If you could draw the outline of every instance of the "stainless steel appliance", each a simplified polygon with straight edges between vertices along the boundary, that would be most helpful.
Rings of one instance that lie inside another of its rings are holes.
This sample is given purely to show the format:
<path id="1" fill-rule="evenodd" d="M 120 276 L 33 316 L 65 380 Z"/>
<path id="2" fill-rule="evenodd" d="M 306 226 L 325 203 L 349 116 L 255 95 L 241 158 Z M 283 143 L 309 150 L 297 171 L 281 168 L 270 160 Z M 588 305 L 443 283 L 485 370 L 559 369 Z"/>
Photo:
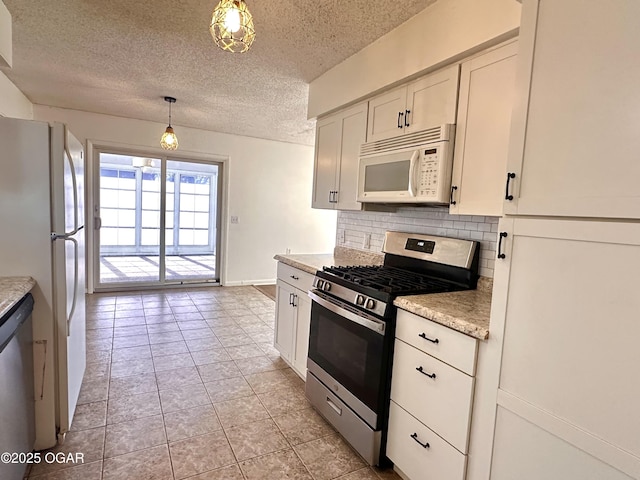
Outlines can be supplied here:
<path id="1" fill-rule="evenodd" d="M 86 365 L 85 305 L 84 156 L 82 144 L 71 134 L 65 125 L 0 117 L 0 136 L 2 172 L 0 176 L 0 224 L 4 230 L 0 238 L 0 276 L 32 276 L 38 284 L 34 289 L 33 334 L 34 345 L 36 450 L 52 447 L 64 439 L 71 426 Z"/>
<path id="2" fill-rule="evenodd" d="M 396 311 L 393 302 L 395 296 L 475 289 L 477 281 L 479 250 L 477 242 L 425 235 L 396 232 L 387 232 L 383 249 L 385 254 L 383 266 L 326 267 L 317 272 L 310 295 L 312 301 L 306 394 L 312 404 L 371 465 L 380 464 L 384 459 Z"/>
<path id="3" fill-rule="evenodd" d="M 451 124 L 444 125 L 390 139 L 385 139 L 363 144 L 360 149 L 358 179 L 358 201 L 376 203 L 421 203 L 446 204 L 450 202 L 453 155 L 453 141 L 455 126 Z"/>
<path id="4" fill-rule="evenodd" d="M 0 453 L 8 452 L 17 456 L 0 463 L 0 477 L 4 480 L 21 480 L 24 476 L 27 464 L 19 454 L 26 455 L 32 451 L 35 440 L 34 383 L 32 335 L 32 314 L 34 303 L 32 295 L 28 294 L 0 319 L 0 377 L 3 385 L 0 391 Z"/>

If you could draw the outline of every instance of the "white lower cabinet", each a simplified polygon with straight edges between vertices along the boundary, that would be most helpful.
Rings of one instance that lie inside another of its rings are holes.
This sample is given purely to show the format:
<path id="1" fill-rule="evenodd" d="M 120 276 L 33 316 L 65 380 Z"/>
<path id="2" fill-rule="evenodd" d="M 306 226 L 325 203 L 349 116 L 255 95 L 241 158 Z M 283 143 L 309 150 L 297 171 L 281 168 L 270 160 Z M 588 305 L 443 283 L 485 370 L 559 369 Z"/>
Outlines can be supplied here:
<path id="1" fill-rule="evenodd" d="M 505 409 L 498 407 L 495 441 L 495 447 L 501 454 L 495 457 L 492 468 L 491 480 L 605 480 L 631 480 L 632 478 L 590 455 Z"/>
<path id="2" fill-rule="evenodd" d="M 387 455 L 394 463 L 397 469 L 409 480 L 461 480 L 465 478 L 475 379 L 475 369 L 478 340 L 406 311 L 398 310 L 392 379 Z"/>
<path id="3" fill-rule="evenodd" d="M 497 429 L 492 461 L 504 475 L 492 474 L 492 478 L 601 479 L 627 478 L 613 475 L 593 476 L 582 464 L 581 455 L 572 453 L 562 460 L 558 452 L 546 466 L 537 467 L 538 475 L 531 475 L 528 468 L 539 459 L 540 449 L 524 448 L 520 454 L 521 462 L 512 461 L 513 446 L 503 438 L 510 427 L 524 430 L 526 425 L 511 426 L 514 415 L 549 433 L 556 443 L 565 442 L 570 446 L 591 455 L 590 463 L 603 462 L 634 478 L 640 478 L 640 418 L 638 414 L 640 350 L 637 345 L 640 334 L 640 297 L 638 293 L 638 272 L 640 268 L 640 225 L 636 222 L 620 222 L 561 220 L 541 218 L 506 218 L 501 221 L 503 259 L 497 260 L 494 297 L 502 300 L 492 304 L 492 324 L 504 323 L 504 337 L 497 402 L 500 409 L 513 415 L 503 415 L 502 426 Z M 496 292 L 497 284 L 502 285 L 503 292 Z"/>
<path id="4" fill-rule="evenodd" d="M 466 456 L 457 450 L 393 401 L 391 401 L 389 420 L 389 429 L 387 445 L 387 455 L 401 471 L 405 476 L 412 480 L 464 480 L 466 464 Z"/>
<path id="5" fill-rule="evenodd" d="M 278 263 L 278 273 L 276 303 L 276 316 L 274 340 L 274 346 L 280 352 L 281 356 L 302 378 L 306 380 L 306 367 L 308 348 L 311 308 L 311 302 L 307 293 L 313 281 L 313 275 L 283 264 Z"/>

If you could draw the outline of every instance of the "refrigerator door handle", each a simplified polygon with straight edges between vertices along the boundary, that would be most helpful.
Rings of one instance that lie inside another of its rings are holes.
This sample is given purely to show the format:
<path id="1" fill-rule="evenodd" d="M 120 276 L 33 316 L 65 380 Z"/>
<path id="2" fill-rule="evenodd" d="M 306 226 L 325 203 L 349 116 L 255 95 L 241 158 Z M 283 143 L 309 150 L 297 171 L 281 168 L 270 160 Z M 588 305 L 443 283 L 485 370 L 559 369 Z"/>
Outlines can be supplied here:
<path id="1" fill-rule="evenodd" d="M 73 316 L 75 312 L 77 302 L 79 271 L 79 246 L 77 240 L 69 237 L 70 238 L 64 238 L 65 241 L 69 241 L 73 242 L 74 246 L 74 273 L 73 296 L 71 308 L 68 314 L 67 322 L 67 336 L 70 336 L 70 327 Z"/>
<path id="2" fill-rule="evenodd" d="M 67 143 L 67 139 L 65 137 L 65 143 L 64 147 L 65 155 L 69 163 L 72 181 L 73 189 L 74 215 L 74 231 L 76 234 L 79 229 L 78 208 L 78 202 L 77 181 L 75 168 L 71 154 Z"/>
<path id="3" fill-rule="evenodd" d="M 53 232 L 50 234 L 52 242 L 53 241 L 60 239 L 67 240 L 69 239 L 80 231 L 84 228 L 84 226 L 80 226 L 70 232 L 60 234 Z"/>

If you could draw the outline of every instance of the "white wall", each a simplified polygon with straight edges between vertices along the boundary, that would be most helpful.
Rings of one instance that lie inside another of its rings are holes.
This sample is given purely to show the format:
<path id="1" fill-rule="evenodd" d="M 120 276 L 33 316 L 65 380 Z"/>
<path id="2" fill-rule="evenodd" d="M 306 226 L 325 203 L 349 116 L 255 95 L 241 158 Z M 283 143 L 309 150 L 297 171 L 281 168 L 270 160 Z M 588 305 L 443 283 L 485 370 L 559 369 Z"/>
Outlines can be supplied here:
<path id="1" fill-rule="evenodd" d="M 360 99 L 388 86 L 420 73 L 432 70 L 516 35 L 520 24 L 521 5 L 515 0 L 439 0 L 409 20 L 311 82 L 309 90 L 308 117 L 313 118 Z"/>
<path id="2" fill-rule="evenodd" d="M 226 224 L 228 238 L 225 267 L 221 273 L 225 285 L 234 285 L 276 281 L 276 262 L 272 259 L 274 255 L 290 249 L 292 253 L 310 253 L 331 252 L 334 246 L 336 223 L 336 213 L 332 211 L 314 210 L 310 209 L 313 169 L 313 148 L 305 146 L 193 129 L 174 125 L 180 144 L 178 152 L 188 157 L 190 151 L 195 155 L 204 154 L 228 157 L 228 204 L 222 220 Z M 81 141 L 91 140 L 93 144 L 115 143 L 137 149 L 145 148 L 157 151 L 165 124 L 36 105 L 33 111 L 37 120 L 65 122 Z M 239 224 L 229 224 L 230 216 L 239 216 Z"/>
<path id="3" fill-rule="evenodd" d="M 27 119 L 33 119 L 33 105 L 25 95 L 8 79 L 4 73 L 0 72 L 0 116 Z"/>
<path id="4" fill-rule="evenodd" d="M 382 252 L 385 231 L 399 231 L 449 237 L 470 240 L 480 241 L 480 252 L 479 275 L 487 277 L 493 277 L 496 254 L 496 248 L 499 217 L 459 215 L 450 215 L 447 207 L 400 207 L 394 212 L 374 212 L 370 211 L 354 212 L 338 212 L 336 245 L 363 250 L 364 235 L 370 235 L 370 246 L 369 251 Z"/>

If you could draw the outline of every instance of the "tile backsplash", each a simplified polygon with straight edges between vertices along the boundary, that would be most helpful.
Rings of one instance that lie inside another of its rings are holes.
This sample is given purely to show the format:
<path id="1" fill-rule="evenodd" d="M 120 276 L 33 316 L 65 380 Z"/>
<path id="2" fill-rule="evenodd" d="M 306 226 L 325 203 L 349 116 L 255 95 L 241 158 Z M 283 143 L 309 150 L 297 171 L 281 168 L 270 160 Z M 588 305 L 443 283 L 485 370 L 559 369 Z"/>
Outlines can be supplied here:
<path id="1" fill-rule="evenodd" d="M 401 231 L 451 237 L 455 238 L 479 241 L 481 245 L 479 269 L 479 275 L 487 277 L 493 277 L 497 241 L 499 217 L 481 216 L 449 215 L 447 207 L 426 208 L 422 207 L 400 207 L 395 212 L 349 211 L 339 211 L 337 219 L 337 232 L 336 245 L 351 248 L 375 252 L 381 252 L 386 231 Z"/>

